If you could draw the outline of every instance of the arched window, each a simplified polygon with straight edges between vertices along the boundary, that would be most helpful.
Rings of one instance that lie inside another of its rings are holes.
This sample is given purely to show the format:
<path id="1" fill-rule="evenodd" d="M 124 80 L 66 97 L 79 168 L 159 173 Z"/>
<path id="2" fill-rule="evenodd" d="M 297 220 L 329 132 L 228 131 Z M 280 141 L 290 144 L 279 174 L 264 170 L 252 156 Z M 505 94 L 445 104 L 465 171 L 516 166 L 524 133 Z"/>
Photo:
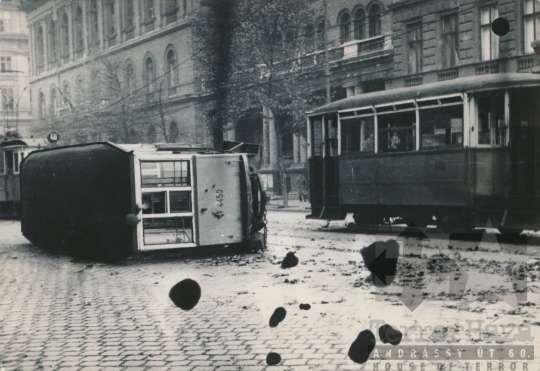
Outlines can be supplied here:
<path id="1" fill-rule="evenodd" d="M 351 18 L 349 13 L 343 13 L 340 18 L 340 40 L 341 44 L 345 43 L 349 41 L 350 41 L 350 30 Z"/>
<path id="2" fill-rule="evenodd" d="M 307 52 L 311 52 L 313 48 L 314 38 L 315 34 L 315 30 L 313 24 L 307 24 L 304 30 L 304 46 Z"/>
<path id="3" fill-rule="evenodd" d="M 38 66 L 43 66 L 44 64 L 44 42 L 43 37 L 44 39 L 43 28 L 39 25 L 36 31 L 36 61 Z"/>
<path id="4" fill-rule="evenodd" d="M 53 62 L 56 61 L 57 57 L 57 51 L 56 30 L 56 24 L 54 20 L 49 21 L 48 33 L 48 37 L 49 55 L 49 61 Z"/>
<path id="5" fill-rule="evenodd" d="M 58 111 L 58 94 L 55 87 L 52 87 L 51 90 L 51 95 L 50 112 L 50 116 L 53 117 L 57 115 Z"/>
<path id="6" fill-rule="evenodd" d="M 39 92 L 38 103 L 38 115 L 40 119 L 42 119 L 46 117 L 46 107 L 45 96 L 43 92 Z"/>
<path id="7" fill-rule="evenodd" d="M 63 13 L 61 20 L 61 25 L 60 29 L 61 37 L 61 47 L 62 57 L 68 57 L 69 55 L 69 28 L 68 17 L 66 13 Z"/>
<path id="8" fill-rule="evenodd" d="M 293 45 L 294 43 L 295 37 L 295 33 L 291 30 L 287 30 L 285 33 L 285 43 L 289 46 Z"/>
<path id="9" fill-rule="evenodd" d="M 167 53 L 166 57 L 167 61 L 167 77 L 168 87 L 171 88 L 177 85 L 177 75 L 176 62 L 176 58 L 174 50 L 170 49 Z"/>
<path id="10" fill-rule="evenodd" d="M 155 143 L 157 138 L 155 126 L 154 125 L 150 125 L 148 129 L 147 136 L 148 143 Z"/>
<path id="11" fill-rule="evenodd" d="M 72 105 L 70 97 L 70 91 L 69 86 L 67 81 L 66 80 L 63 84 L 62 89 L 62 94 L 63 102 L 64 106 L 69 107 L 73 106 Z"/>
<path id="12" fill-rule="evenodd" d="M 79 5 L 75 10 L 74 25 L 74 36 L 75 48 L 76 52 L 81 52 L 84 48 L 83 26 L 82 21 L 82 9 Z"/>
<path id="13" fill-rule="evenodd" d="M 317 41 L 317 47 L 319 48 L 323 48 L 324 46 L 325 34 L 324 36 L 325 30 L 324 20 L 320 20 L 318 24 L 317 25 L 317 31 L 316 29 L 317 38 L 316 43 Z"/>
<path id="14" fill-rule="evenodd" d="M 131 144 L 139 143 L 140 141 L 140 136 L 138 132 L 134 129 L 132 129 L 134 128 L 130 129 L 129 134 L 128 143 L 133 143 Z"/>
<path id="15" fill-rule="evenodd" d="M 129 62 L 126 66 L 125 73 L 125 87 L 127 92 L 130 93 L 135 89 L 135 77 L 133 65 Z"/>
<path id="16" fill-rule="evenodd" d="M 171 143 L 175 143 L 178 141 L 179 133 L 177 124 L 175 122 L 171 122 L 169 129 L 169 142 Z"/>
<path id="17" fill-rule="evenodd" d="M 81 76 L 78 76 L 76 80 L 76 94 L 77 104 L 82 104 L 84 99 L 84 82 Z"/>
<path id="18" fill-rule="evenodd" d="M 283 36 L 281 32 L 278 30 L 274 35 L 274 44 L 277 45 L 281 44 L 283 40 Z"/>
<path id="19" fill-rule="evenodd" d="M 380 5 L 376 3 L 373 3 L 369 9 L 369 37 L 373 37 L 381 35 L 381 15 L 382 11 Z"/>
<path id="20" fill-rule="evenodd" d="M 366 22 L 365 10 L 361 8 L 360 8 L 355 11 L 354 16 L 354 38 L 357 40 L 361 40 L 365 38 L 365 20 Z"/>
<path id="21" fill-rule="evenodd" d="M 146 88 L 146 92 L 150 93 L 154 91 L 154 89 L 155 71 L 154 61 L 153 60 L 151 56 L 147 56 L 145 60 L 144 65 L 144 81 Z"/>
<path id="22" fill-rule="evenodd" d="M 97 0 L 91 0 L 89 5 L 88 22 L 88 29 L 90 45 L 91 46 L 97 45 L 99 41 L 98 26 L 98 7 Z"/>

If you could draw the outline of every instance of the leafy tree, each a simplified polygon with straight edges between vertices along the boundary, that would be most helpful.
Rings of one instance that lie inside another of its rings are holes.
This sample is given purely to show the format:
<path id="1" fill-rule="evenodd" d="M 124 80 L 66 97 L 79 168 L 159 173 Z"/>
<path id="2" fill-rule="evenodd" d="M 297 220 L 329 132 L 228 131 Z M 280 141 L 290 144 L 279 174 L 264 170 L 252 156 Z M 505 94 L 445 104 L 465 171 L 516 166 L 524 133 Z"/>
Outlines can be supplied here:
<path id="1" fill-rule="evenodd" d="M 203 51 L 196 55 L 196 69 L 199 73 L 199 79 L 204 82 L 208 93 L 215 103 L 206 108 L 206 118 L 211 125 L 225 130 L 234 126 L 245 113 L 255 109 L 264 110 L 264 120 L 273 120 L 277 137 L 277 158 L 285 207 L 287 204 L 286 173 L 283 164 L 282 137 L 293 132 L 304 136 L 305 124 L 305 112 L 314 106 L 322 103 L 322 99 L 312 94 L 312 75 L 301 67 L 301 57 L 313 47 L 305 42 L 306 23 L 313 21 L 320 12 L 313 0 L 300 1 L 282 0 L 224 0 L 214 4 L 199 17 L 194 28 L 196 37 Z"/>

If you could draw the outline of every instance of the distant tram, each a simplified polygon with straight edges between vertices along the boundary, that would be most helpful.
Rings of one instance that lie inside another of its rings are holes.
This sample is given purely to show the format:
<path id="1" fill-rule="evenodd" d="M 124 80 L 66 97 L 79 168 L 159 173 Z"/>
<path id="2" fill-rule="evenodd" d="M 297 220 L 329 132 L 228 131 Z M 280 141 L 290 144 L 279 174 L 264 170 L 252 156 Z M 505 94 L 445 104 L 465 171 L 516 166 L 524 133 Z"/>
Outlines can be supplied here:
<path id="1" fill-rule="evenodd" d="M 130 145 L 118 145 L 107 142 L 80 145 L 54 148 L 32 153 L 23 161 L 21 170 L 22 232 L 34 245 L 46 247 L 66 247 L 77 253 L 114 259 L 129 255 L 133 252 L 235 245 L 252 249 L 263 249 L 265 240 L 265 198 L 258 175 L 250 169 L 247 153 L 240 153 L 246 146 L 242 144 L 229 145 L 230 150 L 218 151 L 196 146 L 174 144 Z"/>
<path id="2" fill-rule="evenodd" d="M 0 142 L 0 219 L 5 218 L 10 218 L 19 217 L 21 204 L 20 199 L 20 164 L 23 160 L 30 152 L 48 147 L 49 143 L 43 139 L 11 139 Z"/>
<path id="3" fill-rule="evenodd" d="M 431 84 L 363 94 L 327 104 L 308 113 L 308 150 L 312 212 L 307 218 L 342 221 L 351 212 L 357 225 L 389 224 L 395 219 L 421 227 L 435 224 L 447 231 L 462 231 L 490 224 L 501 232 L 515 234 L 525 230 L 540 231 L 540 75 L 531 74 L 505 73 L 469 77 Z"/>

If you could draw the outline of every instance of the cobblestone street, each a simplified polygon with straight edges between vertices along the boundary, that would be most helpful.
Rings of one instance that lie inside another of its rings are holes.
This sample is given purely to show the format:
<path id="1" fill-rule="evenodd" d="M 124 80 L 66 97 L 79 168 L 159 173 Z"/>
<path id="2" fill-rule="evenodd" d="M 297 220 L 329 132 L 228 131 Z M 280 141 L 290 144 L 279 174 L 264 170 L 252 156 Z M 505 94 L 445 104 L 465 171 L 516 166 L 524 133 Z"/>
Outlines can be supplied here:
<path id="1" fill-rule="evenodd" d="M 538 317 L 538 282 L 530 283 L 529 305 L 512 313 L 506 302 L 478 303 L 471 297 L 451 306 L 444 300 L 426 300 L 413 313 L 393 296 L 379 297 L 363 283 L 368 274 L 358 250 L 382 236 L 334 233 L 331 242 L 322 222 L 305 221 L 303 213 L 269 213 L 269 248 L 263 253 L 253 253 L 242 256 L 225 255 L 215 257 L 162 259 L 158 256 L 139 257 L 114 264 L 78 260 L 66 254 L 33 247 L 21 235 L 19 221 L 1 221 L 0 274 L 0 364 L 5 371 L 26 370 L 237 370 L 374 370 L 373 361 L 358 366 L 346 353 L 360 331 L 370 329 L 375 333 L 374 321 L 384 321 L 398 325 L 453 325 L 467 319 L 531 324 L 528 336 L 513 339 L 524 344 L 537 344 L 540 337 Z M 171 286 L 186 278 L 196 279 L 202 289 L 202 298 L 192 311 L 184 311 L 174 306 L 168 296 Z M 301 264 L 289 270 L 282 270 L 279 264 L 288 251 L 295 251 Z M 269 320 L 277 306 L 287 309 L 286 319 L 276 327 L 268 327 Z M 282 361 L 276 366 L 266 366 L 268 352 L 279 353 Z M 456 341 L 475 344 L 474 335 L 467 330 L 461 333 Z M 540 362 L 529 361 L 528 370 L 540 370 Z M 434 343 L 431 333 L 424 335 L 426 345 Z M 311 310 L 299 310 L 301 303 L 310 303 Z M 458 362 L 452 370 L 465 370 L 465 365 Z M 435 370 L 434 363 L 426 362 L 426 371 Z M 504 263 L 508 257 L 492 257 Z"/>

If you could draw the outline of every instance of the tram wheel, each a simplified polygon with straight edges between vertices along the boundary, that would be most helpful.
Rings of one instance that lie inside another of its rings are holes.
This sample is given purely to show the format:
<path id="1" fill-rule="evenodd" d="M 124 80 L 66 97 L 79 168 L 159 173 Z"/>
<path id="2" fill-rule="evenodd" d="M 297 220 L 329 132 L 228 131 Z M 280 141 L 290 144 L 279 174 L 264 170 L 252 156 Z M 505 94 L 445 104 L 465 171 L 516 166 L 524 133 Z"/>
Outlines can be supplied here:
<path id="1" fill-rule="evenodd" d="M 504 235 L 518 235 L 522 233 L 523 231 L 523 229 L 515 228 L 504 227 L 500 227 L 499 229 L 498 227 L 499 232 Z"/>

